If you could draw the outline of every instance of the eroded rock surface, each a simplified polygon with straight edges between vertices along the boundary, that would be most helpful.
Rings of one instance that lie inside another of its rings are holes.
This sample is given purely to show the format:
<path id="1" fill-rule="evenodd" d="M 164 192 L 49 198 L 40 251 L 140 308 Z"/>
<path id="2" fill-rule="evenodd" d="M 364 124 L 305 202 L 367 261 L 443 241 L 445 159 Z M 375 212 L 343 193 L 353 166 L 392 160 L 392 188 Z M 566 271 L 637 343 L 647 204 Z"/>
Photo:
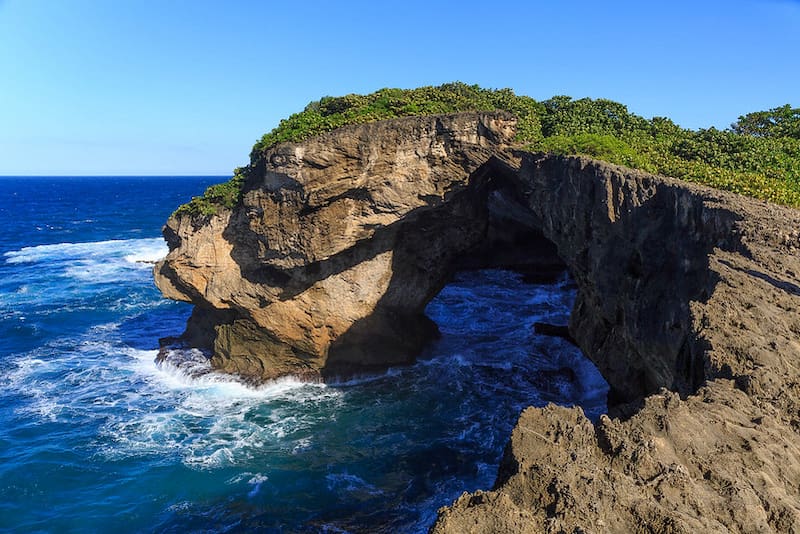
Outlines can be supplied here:
<path id="1" fill-rule="evenodd" d="M 523 412 L 504 455 L 495 490 L 463 495 L 452 507 L 443 509 L 432 532 L 615 532 L 693 533 L 698 532 L 800 532 L 800 381 L 800 262 L 798 258 L 800 213 L 758 201 L 580 159 L 563 160 L 524 155 L 520 177 L 532 210 L 541 216 L 544 233 L 554 241 L 581 288 L 571 319 L 571 332 L 582 348 L 598 365 L 612 387 L 611 411 L 617 418 L 604 417 L 593 426 L 578 408 L 529 408 Z"/>
<path id="2" fill-rule="evenodd" d="M 155 267 L 157 285 L 166 296 L 195 303 L 183 342 L 212 348 L 216 367 L 259 380 L 287 374 L 313 377 L 410 361 L 436 330 L 422 311 L 454 269 L 511 265 L 533 273 L 552 273 L 567 266 L 579 287 L 570 325 L 570 336 L 598 366 L 610 385 L 610 415 L 593 424 L 576 408 L 529 408 L 523 413 L 508 445 L 494 490 L 465 495 L 440 513 L 434 532 L 800 532 L 800 260 L 800 212 L 587 159 L 532 154 L 513 149 L 514 119 L 503 114 L 485 113 L 408 119 L 345 128 L 302 143 L 280 145 L 260 155 L 251 167 L 241 204 L 208 217 L 176 215 L 164 227 L 171 254 Z"/>
<path id="3" fill-rule="evenodd" d="M 515 121 L 503 113 L 468 114 L 415 118 L 345 128 L 299 144 L 282 144 L 262 154 L 252 167 L 241 205 L 208 217 L 175 214 L 164 229 L 171 253 L 155 267 L 156 283 L 166 297 L 193 302 L 197 309 L 184 337 L 193 340 L 205 338 L 194 325 L 217 332 L 203 340 L 213 348 L 215 366 L 256 379 L 267 379 L 287 374 L 324 375 L 410 361 L 437 329 L 423 314 L 424 306 L 443 286 L 454 259 L 482 242 L 488 225 L 487 204 L 475 201 L 476 188 L 467 187 L 475 171 L 504 150 L 513 137 Z"/>

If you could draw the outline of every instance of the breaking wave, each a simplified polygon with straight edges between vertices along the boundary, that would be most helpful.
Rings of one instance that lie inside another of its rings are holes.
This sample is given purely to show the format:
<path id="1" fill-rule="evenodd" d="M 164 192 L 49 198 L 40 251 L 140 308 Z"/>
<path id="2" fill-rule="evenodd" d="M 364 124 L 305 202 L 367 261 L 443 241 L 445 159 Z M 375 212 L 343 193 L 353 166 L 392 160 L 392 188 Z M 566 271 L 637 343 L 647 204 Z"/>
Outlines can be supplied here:
<path id="1" fill-rule="evenodd" d="M 439 326 L 443 336 L 424 353 L 417 364 L 327 385 L 284 378 L 257 388 L 211 369 L 207 354 L 197 350 L 175 349 L 158 365 L 156 339 L 180 332 L 190 308 L 161 299 L 152 284 L 150 263 L 167 252 L 161 238 L 42 245 L 5 252 L 0 297 L 5 336 L 17 336 L 0 369 L 0 402 L 4 406 L 0 455 L 0 497 L 14 503 L 17 489 L 33 479 L 44 485 L 50 476 L 35 471 L 57 457 L 67 479 L 54 479 L 46 494 L 53 510 L 46 523 L 29 514 L 15 525 L 28 529 L 66 529 L 88 513 L 107 520 L 95 528 L 110 527 L 120 500 L 139 514 L 131 529 L 175 531 L 238 528 L 350 531 L 378 528 L 405 532 L 426 531 L 439 508 L 465 491 L 492 486 L 502 451 L 520 409 L 552 401 L 581 405 L 592 418 L 603 412 L 607 387 L 594 366 L 564 340 L 534 335 L 533 322 L 565 323 L 575 295 L 567 279 L 553 286 L 524 285 L 515 273 L 500 271 L 461 272 L 426 309 Z"/>

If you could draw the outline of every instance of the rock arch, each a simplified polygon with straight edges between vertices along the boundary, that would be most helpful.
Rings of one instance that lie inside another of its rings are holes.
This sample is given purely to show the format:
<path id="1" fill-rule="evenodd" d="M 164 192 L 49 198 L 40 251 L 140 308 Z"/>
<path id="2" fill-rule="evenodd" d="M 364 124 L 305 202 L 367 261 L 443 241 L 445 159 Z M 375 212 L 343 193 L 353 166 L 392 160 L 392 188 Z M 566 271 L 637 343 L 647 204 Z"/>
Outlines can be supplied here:
<path id="1" fill-rule="evenodd" d="M 155 267 L 156 283 L 165 296 L 196 304 L 182 341 L 212 348 L 217 367 L 259 379 L 294 373 L 315 378 L 356 366 L 363 368 L 406 362 L 435 331 L 421 312 L 453 269 L 495 261 L 564 262 L 579 287 L 570 327 L 572 336 L 609 382 L 612 416 L 592 425 L 577 408 L 529 408 L 522 415 L 509 443 L 494 491 L 465 495 L 440 516 L 434 532 L 460 532 L 468 526 L 489 531 L 601 530 L 626 533 L 646 526 L 660 532 L 737 531 L 800 531 L 800 451 L 797 447 L 800 407 L 800 214 L 796 211 L 583 158 L 534 154 L 513 148 L 514 119 L 500 112 L 403 119 L 344 128 L 301 143 L 279 145 L 263 153 L 251 166 L 241 204 L 209 216 L 173 215 L 164 229 L 171 253 Z M 497 248 L 515 253 L 501 260 Z M 520 245 L 503 248 L 503 237 Z"/>
<path id="2" fill-rule="evenodd" d="M 706 206 L 702 196 L 645 175 L 588 160 L 537 155 L 511 149 L 514 119 L 502 114 L 463 114 L 451 116 L 407 119 L 346 128 L 297 145 L 281 145 L 265 153 L 251 172 L 241 206 L 200 221 L 187 215 L 172 217 L 165 230 L 173 251 L 156 269 L 156 282 L 168 296 L 194 302 L 198 307 L 184 337 L 212 346 L 216 366 L 260 381 L 285 374 L 329 376 L 410 361 L 437 330 L 422 312 L 453 270 L 466 267 L 498 266 L 545 270 L 568 266 L 580 288 L 572 324 L 573 337 L 609 378 L 614 402 L 629 402 L 665 386 L 687 394 L 706 379 L 700 341 L 693 334 L 688 304 L 712 293 L 715 280 L 706 263 L 710 250 L 717 245 L 732 251 L 738 247 L 733 231 L 736 215 Z"/>

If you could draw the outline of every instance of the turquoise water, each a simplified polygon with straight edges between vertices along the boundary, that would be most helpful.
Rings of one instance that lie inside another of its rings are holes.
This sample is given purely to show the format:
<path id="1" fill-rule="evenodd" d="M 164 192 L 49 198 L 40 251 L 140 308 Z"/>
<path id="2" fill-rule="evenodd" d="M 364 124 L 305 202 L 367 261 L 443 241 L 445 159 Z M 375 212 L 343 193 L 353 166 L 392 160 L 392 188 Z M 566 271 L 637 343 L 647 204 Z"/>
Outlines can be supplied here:
<path id="1" fill-rule="evenodd" d="M 607 388 L 596 369 L 564 341 L 531 334 L 533 321 L 565 322 L 575 294 L 566 278 L 556 285 L 524 285 L 515 273 L 500 271 L 461 272 L 427 308 L 444 335 L 414 365 L 336 385 L 304 384 L 288 379 L 257 388 L 247 387 L 229 376 L 207 372 L 206 356 L 196 351 L 174 352 L 160 368 L 154 362 L 159 337 L 181 333 L 190 306 L 161 299 L 152 282 L 150 262 L 167 253 L 159 229 L 174 208 L 221 178 L 0 178 L 0 358 L 0 531 L 93 532 L 425 532 L 439 509 L 466 491 L 492 486 L 502 451 L 520 409 L 552 401 L 580 405 L 594 418 L 604 411 Z"/>

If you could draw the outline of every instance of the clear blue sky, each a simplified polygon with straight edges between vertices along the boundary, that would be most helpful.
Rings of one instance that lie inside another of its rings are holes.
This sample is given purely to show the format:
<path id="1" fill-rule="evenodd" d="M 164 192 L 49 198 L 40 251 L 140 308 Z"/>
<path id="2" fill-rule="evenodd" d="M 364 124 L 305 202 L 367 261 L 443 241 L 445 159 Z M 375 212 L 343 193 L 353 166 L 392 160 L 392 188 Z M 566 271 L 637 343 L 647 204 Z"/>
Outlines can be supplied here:
<path id="1" fill-rule="evenodd" d="M 609 98 L 626 104 L 632 111 L 645 116 L 668 116 L 685 127 L 726 127 L 741 114 L 789 103 L 800 107 L 800 0 L 718 0 L 654 2 L 538 1 L 503 1 L 296 2 L 172 0 L 0 0 L 0 174 L 229 174 L 233 167 L 246 163 L 251 144 L 283 118 L 324 95 L 371 92 L 382 87 L 414 87 L 458 80 L 491 88 L 508 87 L 541 100 L 557 94 Z"/>

